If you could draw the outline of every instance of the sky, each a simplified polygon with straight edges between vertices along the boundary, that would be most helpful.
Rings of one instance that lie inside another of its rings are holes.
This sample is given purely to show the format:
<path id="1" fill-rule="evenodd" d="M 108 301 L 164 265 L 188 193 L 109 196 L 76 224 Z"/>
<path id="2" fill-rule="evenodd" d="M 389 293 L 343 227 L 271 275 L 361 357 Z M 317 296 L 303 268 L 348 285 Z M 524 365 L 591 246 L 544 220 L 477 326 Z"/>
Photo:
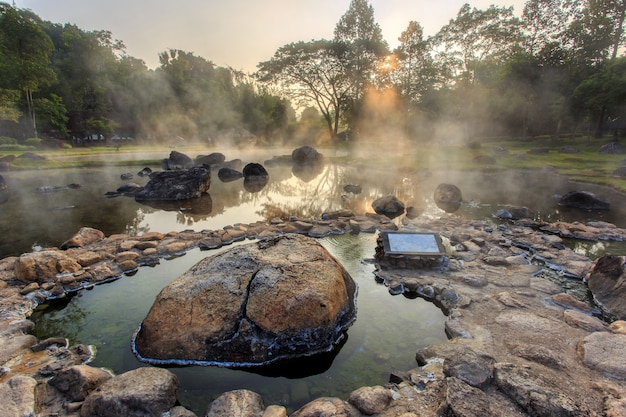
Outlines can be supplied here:
<path id="1" fill-rule="evenodd" d="M 15 7 L 31 10 L 43 19 L 56 23 L 72 23 L 84 30 L 109 30 L 114 38 L 123 41 L 127 54 L 143 60 L 150 69 L 159 66 L 158 54 L 169 49 L 179 49 L 203 57 L 218 66 L 229 67 L 246 72 L 254 72 L 258 63 L 270 59 L 278 48 L 288 43 L 318 39 L 332 39 L 335 25 L 348 9 L 351 0 L 99 0 L 14 0 Z M 375 18 L 391 48 L 397 46 L 398 38 L 412 20 L 422 24 L 426 36 L 433 35 L 443 26 L 455 17 L 464 3 L 483 10 L 492 5 L 514 7 L 514 13 L 520 17 L 525 0 L 370 0 Z"/>

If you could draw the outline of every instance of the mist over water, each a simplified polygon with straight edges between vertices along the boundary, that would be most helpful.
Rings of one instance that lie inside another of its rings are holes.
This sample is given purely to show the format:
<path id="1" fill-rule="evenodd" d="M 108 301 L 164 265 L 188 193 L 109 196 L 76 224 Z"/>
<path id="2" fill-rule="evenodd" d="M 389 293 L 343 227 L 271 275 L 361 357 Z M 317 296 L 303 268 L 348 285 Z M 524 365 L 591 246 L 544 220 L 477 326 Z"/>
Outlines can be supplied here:
<path id="1" fill-rule="evenodd" d="M 31 251 L 33 246 L 56 247 L 84 226 L 96 228 L 108 235 L 119 233 L 139 235 L 149 231 L 216 230 L 228 225 L 296 216 L 300 218 L 318 218 L 325 212 L 349 208 L 357 215 L 372 212 L 371 203 L 381 196 L 392 194 L 409 206 L 417 207 L 425 216 L 436 217 L 447 215 L 433 203 L 433 192 L 440 183 L 456 184 L 461 190 L 465 201 L 454 215 L 494 221 L 493 213 L 508 206 L 525 206 L 533 211 L 538 221 L 605 221 L 626 227 L 626 197 L 606 187 L 589 184 L 571 183 L 564 177 L 549 171 L 474 172 L 456 171 L 451 167 L 433 171 L 420 170 L 419 161 L 411 172 L 398 171 L 390 158 L 389 165 L 353 166 L 349 163 L 328 163 L 320 170 L 307 177 L 297 177 L 289 164 L 265 164 L 271 179 L 260 191 L 250 192 L 244 188 L 241 181 L 222 183 L 213 171 L 209 193 L 197 208 L 191 203 L 145 204 L 136 202 L 133 197 L 104 198 L 107 191 L 114 191 L 123 183 L 134 182 L 144 186 L 148 179 L 135 175 L 143 167 L 133 166 L 10 172 L 2 174 L 10 189 L 9 201 L 2 205 L 0 213 L 0 257 L 15 256 Z M 590 191 L 611 204 L 611 210 L 594 212 L 566 209 L 557 206 L 559 196 L 574 190 Z M 251 161 L 263 163 L 281 152 L 274 150 L 274 154 L 232 153 L 232 158 L 241 156 L 244 163 Z M 44 186 L 64 186 L 70 184 L 80 184 L 81 188 L 65 188 L 55 192 L 39 193 L 35 189 Z M 363 189 L 359 195 L 344 191 L 344 185 L 359 185 Z M 119 176 L 129 172 L 135 177 L 124 182 Z M 373 155 L 377 150 L 374 146 L 368 153 Z"/>

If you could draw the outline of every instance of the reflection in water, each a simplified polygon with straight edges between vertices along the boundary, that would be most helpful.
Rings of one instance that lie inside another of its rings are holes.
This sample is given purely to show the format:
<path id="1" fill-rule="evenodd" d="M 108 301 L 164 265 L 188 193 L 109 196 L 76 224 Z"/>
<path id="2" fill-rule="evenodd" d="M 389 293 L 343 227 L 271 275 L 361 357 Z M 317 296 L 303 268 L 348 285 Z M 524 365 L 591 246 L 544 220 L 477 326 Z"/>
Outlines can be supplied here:
<path id="1" fill-rule="evenodd" d="M 301 218 L 318 218 L 325 212 L 347 209 L 358 215 L 372 212 L 371 203 L 380 196 L 393 195 L 423 216 L 438 217 L 447 214 L 434 203 L 433 194 L 438 184 L 447 183 L 457 185 L 467 203 L 463 203 L 454 215 L 495 221 L 491 215 L 499 209 L 511 206 L 526 206 L 535 213 L 536 220 L 552 222 L 559 220 L 576 221 L 602 220 L 626 227 L 626 197 L 609 189 L 589 184 L 570 184 L 566 178 L 550 172 L 496 173 L 442 171 L 424 172 L 400 172 L 327 163 L 301 178 L 294 173 L 291 164 L 279 164 L 268 166 L 268 181 L 250 185 L 244 181 L 222 182 L 214 174 L 209 194 L 192 204 L 175 203 L 172 207 L 139 204 L 131 197 L 104 198 L 105 193 L 120 186 L 120 174 L 137 169 L 123 166 L 113 168 L 52 170 L 43 175 L 37 171 L 11 172 L 4 175 L 10 194 L 0 213 L 0 257 L 20 254 L 30 250 L 32 245 L 58 246 L 83 226 L 94 227 L 109 235 L 117 233 L 140 234 L 150 231 L 162 232 L 181 231 L 188 228 L 216 230 L 235 223 L 249 223 L 293 216 Z M 557 196 L 571 190 L 582 188 L 611 203 L 611 210 L 593 213 L 576 210 L 565 211 L 557 206 Z M 40 194 L 31 191 L 41 186 L 80 183 L 80 188 Z M 346 185 L 361 186 L 362 192 L 356 195 L 343 190 Z M 145 186 L 148 177 L 136 177 L 133 181 Z M 68 209 L 53 210 L 60 207 Z"/>

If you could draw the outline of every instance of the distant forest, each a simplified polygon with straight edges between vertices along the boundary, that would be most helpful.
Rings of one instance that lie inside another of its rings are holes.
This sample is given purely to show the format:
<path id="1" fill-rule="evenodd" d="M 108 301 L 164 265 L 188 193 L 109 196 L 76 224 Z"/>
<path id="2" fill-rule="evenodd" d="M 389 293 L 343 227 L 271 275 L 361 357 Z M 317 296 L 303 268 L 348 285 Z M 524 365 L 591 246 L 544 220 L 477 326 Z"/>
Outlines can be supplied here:
<path id="1" fill-rule="evenodd" d="M 626 68 L 624 24 L 626 0 L 529 0 L 518 18 L 511 7 L 491 6 L 483 11 L 466 4 L 435 35 L 426 37 L 418 20 L 410 21 L 392 51 L 375 18 L 375 11 L 367 0 L 353 0 L 335 27 L 332 39 L 297 41 L 280 47 L 251 74 L 220 66 L 189 51 L 170 49 L 159 54 L 160 66 L 149 70 L 143 60 L 127 55 L 122 41 L 114 39 L 108 30 L 86 31 L 74 25 L 45 21 L 31 11 L 0 2 L 0 145 L 35 143 L 83 145 L 94 142 L 169 143 L 176 141 L 239 144 L 256 143 L 275 144 L 317 143 L 340 140 L 391 141 L 400 136 L 416 142 L 451 137 L 470 140 L 488 136 L 528 137 L 570 135 L 625 135 L 626 126 Z"/>

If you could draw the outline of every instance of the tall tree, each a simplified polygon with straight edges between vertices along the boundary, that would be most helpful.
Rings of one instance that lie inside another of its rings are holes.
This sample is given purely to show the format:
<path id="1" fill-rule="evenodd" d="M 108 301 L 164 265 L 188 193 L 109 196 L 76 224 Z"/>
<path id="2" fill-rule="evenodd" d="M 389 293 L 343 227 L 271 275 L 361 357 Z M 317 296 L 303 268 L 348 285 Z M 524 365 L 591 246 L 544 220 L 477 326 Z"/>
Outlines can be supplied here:
<path id="1" fill-rule="evenodd" d="M 428 39 L 424 39 L 422 26 L 417 21 L 411 21 L 405 31 L 403 31 L 399 38 L 400 44 L 394 51 L 396 58 L 397 64 L 393 71 L 393 75 L 394 83 L 398 88 L 402 96 L 410 103 L 418 103 L 425 91 L 437 84 L 439 71 L 437 70 L 431 54 L 432 48 Z"/>
<path id="2" fill-rule="evenodd" d="M 53 45 L 49 37 L 41 29 L 33 14 L 27 11 L 19 10 L 5 3 L 0 3 L 0 75 L 0 82 L 3 88 L 12 89 L 14 85 L 23 93 L 33 135 L 37 137 L 37 122 L 34 103 L 34 94 L 43 86 L 49 85 L 55 81 L 55 74 L 50 66 L 50 55 L 53 50 Z"/>
<path id="3" fill-rule="evenodd" d="M 275 52 L 271 60 L 259 63 L 257 75 L 260 81 L 277 84 L 299 107 L 305 107 L 312 104 L 318 108 L 325 119 L 330 137 L 334 139 L 337 136 L 344 104 L 349 98 L 356 81 L 345 72 L 345 44 L 325 40 L 292 43 L 281 47 Z"/>
<path id="4" fill-rule="evenodd" d="M 522 15 L 523 26 L 524 30 L 524 44 L 526 53 L 533 57 L 545 54 L 549 50 L 559 46 L 559 40 L 564 27 L 566 26 L 567 16 L 563 7 L 563 0 L 528 0 L 525 4 Z"/>
<path id="5" fill-rule="evenodd" d="M 458 81 L 474 84 L 477 80 L 481 64 L 486 63 L 490 65 L 494 62 L 503 62 L 515 55 L 518 51 L 521 38 L 521 29 L 519 19 L 513 16 L 513 7 L 499 7 L 492 5 L 486 10 L 471 8 L 469 4 L 464 4 L 455 17 L 436 34 L 433 40 L 437 56 L 448 68 L 449 73 L 456 77 Z"/>
<path id="6" fill-rule="evenodd" d="M 354 125 L 351 120 L 358 118 L 361 102 L 368 87 L 374 83 L 377 70 L 381 61 L 385 59 L 389 53 L 389 48 L 382 36 L 381 28 L 375 20 L 373 8 L 367 0 L 352 0 L 348 9 L 336 25 L 334 32 L 334 41 L 343 45 L 342 49 L 344 54 L 341 61 L 344 66 L 343 70 L 346 76 L 353 80 L 352 92 L 342 104 L 345 108 L 345 114 L 348 118 L 348 125 Z"/>

